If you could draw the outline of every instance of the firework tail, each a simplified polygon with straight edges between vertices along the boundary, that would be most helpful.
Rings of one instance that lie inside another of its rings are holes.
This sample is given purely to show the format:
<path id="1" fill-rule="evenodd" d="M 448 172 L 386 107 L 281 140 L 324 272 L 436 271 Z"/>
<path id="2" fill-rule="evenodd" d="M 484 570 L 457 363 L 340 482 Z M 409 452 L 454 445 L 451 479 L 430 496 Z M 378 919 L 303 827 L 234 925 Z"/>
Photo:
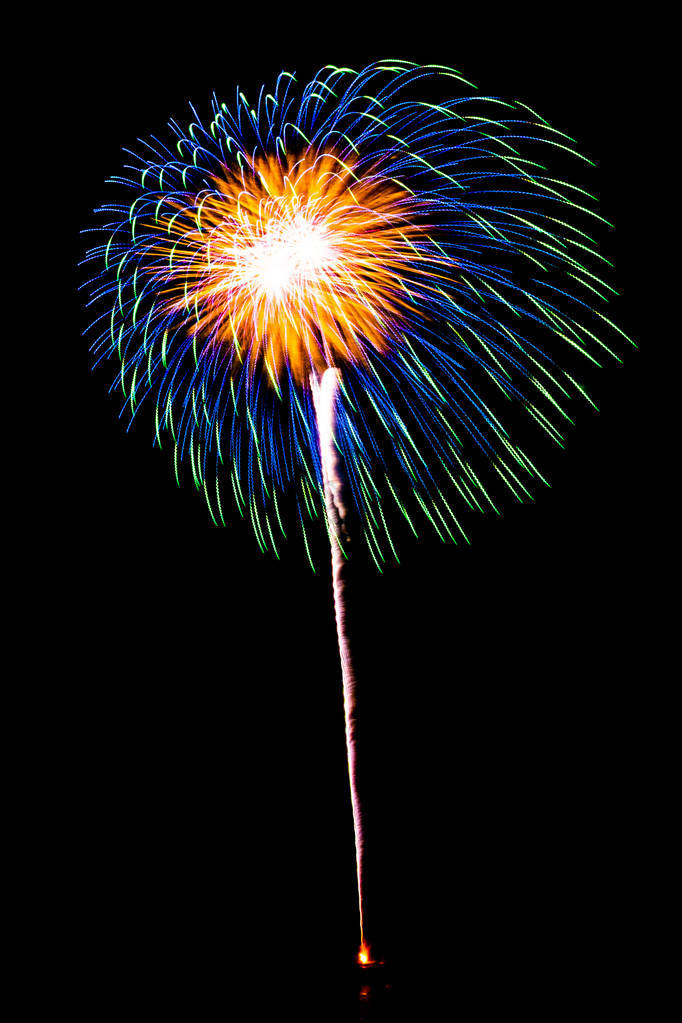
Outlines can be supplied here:
<path id="1" fill-rule="evenodd" d="M 361 961 L 368 956 L 364 927 L 363 872 L 364 860 L 363 813 L 358 784 L 357 745 L 357 681 L 353 665 L 348 628 L 347 598 L 352 567 L 349 548 L 350 538 L 346 495 L 347 485 L 342 456 L 337 441 L 337 419 L 338 399 L 341 383 L 341 371 L 335 368 L 328 368 L 323 374 L 312 376 L 311 381 L 317 421 L 326 510 L 330 543 L 335 615 L 343 685 L 346 744 L 354 829 L 361 947 L 360 953 Z"/>

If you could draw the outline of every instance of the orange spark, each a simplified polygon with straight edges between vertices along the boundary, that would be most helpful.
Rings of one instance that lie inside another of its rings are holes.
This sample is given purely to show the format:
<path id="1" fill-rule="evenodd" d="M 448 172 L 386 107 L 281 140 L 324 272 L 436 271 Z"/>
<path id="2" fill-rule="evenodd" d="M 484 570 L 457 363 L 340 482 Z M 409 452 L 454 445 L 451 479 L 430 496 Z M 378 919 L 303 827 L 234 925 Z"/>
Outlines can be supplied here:
<path id="1" fill-rule="evenodd" d="M 369 946 L 364 942 L 361 945 L 358 955 L 358 963 L 362 966 L 367 966 L 372 965 L 373 961 L 371 958 Z"/>
<path id="2" fill-rule="evenodd" d="M 187 311 L 189 336 L 205 337 L 210 345 L 230 346 L 240 361 L 262 362 L 275 386 L 285 365 L 298 384 L 331 366 L 366 362 L 366 350 L 386 351 L 390 329 L 409 308 L 416 315 L 410 288 L 419 277 L 434 277 L 433 268 L 420 268 L 427 258 L 415 243 L 424 234 L 423 211 L 412 194 L 391 178 L 369 173 L 356 174 L 352 165 L 330 153 L 308 154 L 296 159 L 260 158 L 251 164 L 242 159 L 240 172 L 225 168 L 223 176 L 214 178 L 214 187 L 182 204 L 176 197 L 165 202 L 174 212 L 159 215 L 158 222 L 167 228 L 168 241 L 154 250 L 163 261 L 152 270 L 166 278 L 169 309 Z"/>

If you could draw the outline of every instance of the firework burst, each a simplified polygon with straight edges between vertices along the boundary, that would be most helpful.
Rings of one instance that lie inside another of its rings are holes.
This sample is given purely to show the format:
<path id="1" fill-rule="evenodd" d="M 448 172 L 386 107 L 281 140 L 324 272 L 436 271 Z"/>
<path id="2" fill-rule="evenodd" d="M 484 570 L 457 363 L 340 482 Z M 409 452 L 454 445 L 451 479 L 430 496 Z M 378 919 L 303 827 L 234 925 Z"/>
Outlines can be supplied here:
<path id="1" fill-rule="evenodd" d="M 242 171 L 214 179 L 214 188 L 189 207 L 170 201 L 172 212 L 159 218 L 164 237 L 155 250 L 158 262 L 144 267 L 158 293 L 166 296 L 159 311 L 185 317 L 187 336 L 202 338 L 202 355 L 231 353 L 231 372 L 238 373 L 242 361 L 254 372 L 260 362 L 277 391 L 284 373 L 300 386 L 330 366 L 367 365 L 366 347 L 386 354 L 391 325 L 401 324 L 408 302 L 418 308 L 408 284 L 433 274 L 435 255 L 426 256 L 415 244 L 420 203 L 403 188 L 379 175 L 355 174 L 352 165 L 331 153 L 305 154 L 300 158 L 242 161 Z"/>
<path id="2" fill-rule="evenodd" d="M 612 288 L 601 279 L 603 260 L 587 228 L 600 220 L 590 195 L 553 175 L 544 162 L 554 154 L 582 160 L 569 139 L 525 105 L 482 96 L 453 69 L 383 60 L 360 71 L 327 66 L 305 85 L 283 71 L 270 93 L 263 85 L 253 106 L 239 90 L 232 108 L 214 97 L 207 125 L 195 114 L 186 130 L 171 120 L 169 137 L 145 141 L 124 174 L 111 179 L 125 198 L 101 208 L 100 241 L 87 253 L 95 361 L 113 357 L 129 420 L 150 405 L 156 444 L 171 447 L 177 479 L 185 463 L 216 524 L 225 523 L 229 488 L 240 514 L 249 518 L 261 549 L 275 551 L 287 531 L 280 501 L 290 500 L 312 565 L 307 529 L 318 518 L 331 535 L 350 762 L 354 764 L 355 681 L 342 626 L 346 522 L 351 512 L 376 565 L 397 554 L 390 524 L 401 521 L 416 534 L 424 518 L 443 540 L 466 539 L 459 510 L 497 508 L 498 492 L 523 500 L 542 478 L 525 449 L 528 429 L 510 428 L 502 413 L 513 406 L 537 429 L 561 445 L 572 399 L 588 397 L 572 366 L 618 356 L 602 336 L 622 334 L 601 309 Z M 350 768 L 361 888 L 361 811 Z"/>
<path id="3" fill-rule="evenodd" d="M 114 357 L 129 417 L 152 404 L 156 444 L 170 444 L 177 478 L 184 461 L 217 524 L 228 516 L 225 490 L 232 490 L 240 514 L 248 516 L 260 546 L 276 552 L 286 529 L 280 510 L 282 495 L 291 494 L 307 551 L 307 524 L 324 516 L 324 495 L 310 378 L 330 366 L 343 368 L 344 406 L 339 415 L 338 437 L 364 538 L 377 565 L 396 553 L 389 525 L 397 516 L 415 533 L 424 517 L 443 539 L 463 538 L 460 508 L 495 508 L 502 490 L 523 501 L 541 476 L 500 415 L 511 399 L 536 427 L 561 445 L 572 398 L 587 396 L 572 367 L 577 358 L 595 364 L 614 353 L 602 335 L 619 331 L 598 306 L 612 289 L 599 278 L 604 261 L 584 227 L 599 220 L 589 196 L 552 175 L 543 162 L 552 153 L 574 153 L 571 141 L 523 105 L 480 96 L 452 69 L 380 61 L 360 72 L 328 66 L 303 86 L 283 71 L 271 93 L 263 86 L 253 107 L 239 90 L 233 109 L 214 98 L 211 121 L 204 127 L 197 114 L 186 130 L 171 120 L 171 140 L 145 142 L 125 175 L 111 178 L 128 197 L 103 207 L 103 239 L 86 256 L 97 269 L 91 287 L 95 359 Z M 431 91 L 442 98 L 422 101 L 414 93 Z"/>

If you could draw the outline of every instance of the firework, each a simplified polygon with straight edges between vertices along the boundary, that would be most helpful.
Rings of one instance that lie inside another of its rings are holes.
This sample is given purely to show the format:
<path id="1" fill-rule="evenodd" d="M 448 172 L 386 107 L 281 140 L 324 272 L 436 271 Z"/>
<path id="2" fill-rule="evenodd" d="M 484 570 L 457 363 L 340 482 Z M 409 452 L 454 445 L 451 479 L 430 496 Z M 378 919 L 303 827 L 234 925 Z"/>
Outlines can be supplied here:
<path id="1" fill-rule="evenodd" d="M 123 176 L 113 178 L 124 198 L 101 208 L 104 232 L 85 260 L 97 268 L 90 285 L 94 361 L 114 357 L 127 415 L 149 406 L 156 444 L 170 447 L 178 483 L 182 464 L 205 497 L 213 522 L 225 524 L 229 499 L 249 519 L 260 547 L 278 555 L 290 507 L 312 564 L 308 530 L 316 519 L 327 527 L 331 547 L 356 845 L 363 962 L 370 960 L 363 929 L 363 838 L 355 750 L 356 685 L 344 623 L 350 516 L 377 567 L 397 553 L 394 522 L 417 534 L 424 519 L 443 540 L 466 540 L 460 511 L 494 509 L 504 493 L 522 501 L 543 478 L 526 451 L 527 423 L 561 445 L 572 399 L 589 399 L 573 365 L 617 356 L 603 336 L 622 334 L 601 309 L 612 288 L 601 279 L 603 260 L 588 228 L 601 220 L 588 193 L 558 178 L 544 164 L 553 154 L 582 160 L 569 139 L 525 105 L 482 96 L 453 69 L 384 60 L 359 71 L 327 66 L 305 85 L 283 71 L 270 93 L 263 85 L 253 106 L 239 90 L 231 107 L 214 97 L 208 124 L 195 113 L 186 130 L 172 120 L 167 141 L 146 141 Z"/>

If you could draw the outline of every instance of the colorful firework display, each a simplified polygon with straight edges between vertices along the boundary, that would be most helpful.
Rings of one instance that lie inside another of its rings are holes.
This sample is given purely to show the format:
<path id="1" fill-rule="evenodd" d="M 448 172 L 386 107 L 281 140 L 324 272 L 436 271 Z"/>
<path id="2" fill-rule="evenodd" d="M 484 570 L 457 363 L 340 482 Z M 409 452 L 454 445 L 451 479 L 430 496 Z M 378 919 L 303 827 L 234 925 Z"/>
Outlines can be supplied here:
<path id="1" fill-rule="evenodd" d="M 342 666 L 360 898 L 362 964 L 371 961 L 362 928 L 362 818 L 355 763 L 355 680 L 343 624 L 346 520 L 351 514 L 377 567 L 397 552 L 392 523 L 403 522 L 415 534 L 424 518 L 443 540 L 466 539 L 459 511 L 495 509 L 501 492 L 523 500 L 542 477 L 524 448 L 534 429 L 561 445 L 572 399 L 588 399 L 574 366 L 618 357 L 604 336 L 628 340 L 602 310 L 612 288 L 600 278 L 605 261 L 589 232 L 599 220 L 591 194 L 557 177 L 545 163 L 555 157 L 583 160 L 569 139 L 523 103 L 482 96 L 452 68 L 399 61 L 378 61 L 361 71 L 327 65 L 307 84 L 282 71 L 271 93 L 263 85 L 253 106 L 239 89 L 232 107 L 213 98 L 211 120 L 204 125 L 195 111 L 186 130 L 171 120 L 168 139 L 143 141 L 125 175 L 112 178 L 123 198 L 100 208 L 99 242 L 87 253 L 95 362 L 115 357 L 125 416 L 149 407 L 156 445 L 171 449 L 178 484 L 183 463 L 204 495 L 214 523 L 226 523 L 230 502 L 250 521 L 260 547 L 276 553 L 290 526 L 284 508 L 294 511 L 311 565 L 308 530 L 316 518 L 329 529 Z"/>
<path id="2" fill-rule="evenodd" d="M 603 261 L 581 223 L 600 219 L 585 192 L 553 177 L 543 164 L 552 151 L 573 152 L 572 142 L 524 105 L 479 95 L 452 69 L 390 60 L 359 71 L 328 66 L 302 87 L 291 73 L 282 71 L 272 92 L 262 86 L 254 107 L 239 90 L 233 108 L 215 99 L 207 126 L 196 117 L 186 130 L 170 121 L 174 140 L 145 142 L 125 176 L 114 177 L 126 199 L 103 207 L 104 237 L 86 256 L 97 272 L 90 285 L 93 304 L 107 303 L 92 325 L 96 360 L 115 356 L 128 414 L 153 404 L 156 444 L 171 447 L 177 478 L 184 460 L 216 523 L 226 522 L 230 489 L 240 513 L 249 517 L 260 547 L 276 552 L 288 528 L 280 510 L 283 493 L 293 495 L 304 541 L 308 522 L 323 515 L 324 499 L 310 378 L 328 366 L 343 367 L 343 401 L 338 438 L 364 538 L 377 564 L 395 553 L 388 522 L 402 516 L 413 531 L 424 516 L 443 539 L 462 538 L 458 507 L 494 508 L 501 485 L 521 500 L 539 475 L 530 458 L 507 431 L 501 412 L 513 398 L 537 427 L 561 444 L 570 398 L 586 392 L 561 364 L 568 349 L 594 364 L 613 352 L 600 335 L 618 329 L 597 306 L 611 289 L 598 276 Z"/>

